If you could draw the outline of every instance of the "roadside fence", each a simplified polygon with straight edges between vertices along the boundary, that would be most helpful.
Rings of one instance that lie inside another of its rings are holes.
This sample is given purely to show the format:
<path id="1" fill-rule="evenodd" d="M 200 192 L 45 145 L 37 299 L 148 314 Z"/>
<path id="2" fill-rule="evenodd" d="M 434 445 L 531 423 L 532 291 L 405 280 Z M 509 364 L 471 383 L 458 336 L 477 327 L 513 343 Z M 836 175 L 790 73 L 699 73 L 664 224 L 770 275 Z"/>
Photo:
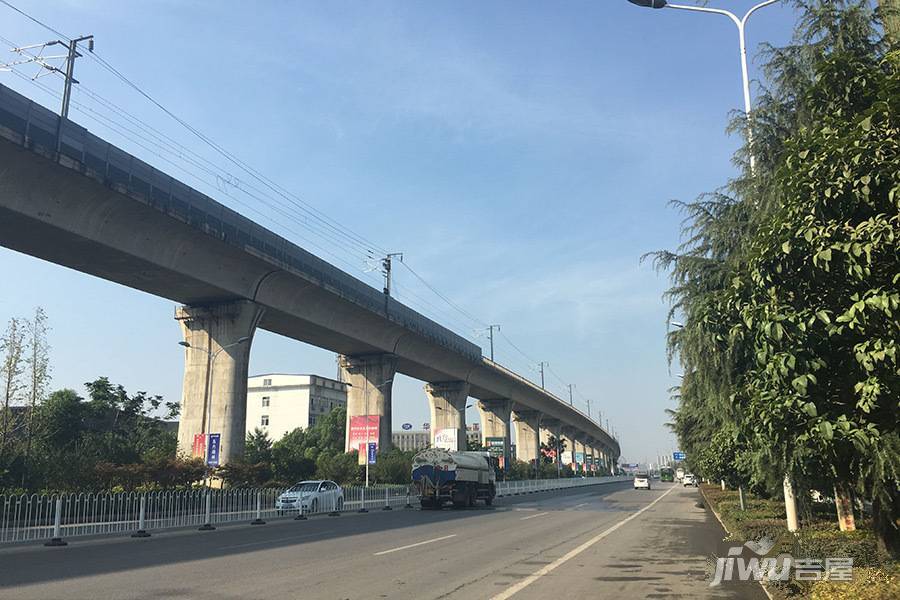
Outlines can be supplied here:
<path id="1" fill-rule="evenodd" d="M 64 545 L 67 538 L 92 535 L 131 534 L 135 537 L 146 537 L 155 530 L 195 526 L 202 530 L 214 530 L 216 525 L 246 521 L 255 524 L 264 524 L 265 520 L 287 515 L 299 519 L 315 514 L 338 516 L 343 512 L 361 512 L 410 508 L 419 502 L 412 485 L 343 486 L 341 495 L 323 493 L 315 504 L 303 510 L 298 508 L 282 511 L 276 510 L 276 500 L 286 490 L 282 488 L 234 489 L 197 489 L 178 491 L 95 493 L 0 495 L 0 544 L 10 543 L 44 541 L 49 545 Z M 621 476 L 588 478 L 531 480 L 498 482 L 496 492 L 499 497 L 625 481 Z"/>

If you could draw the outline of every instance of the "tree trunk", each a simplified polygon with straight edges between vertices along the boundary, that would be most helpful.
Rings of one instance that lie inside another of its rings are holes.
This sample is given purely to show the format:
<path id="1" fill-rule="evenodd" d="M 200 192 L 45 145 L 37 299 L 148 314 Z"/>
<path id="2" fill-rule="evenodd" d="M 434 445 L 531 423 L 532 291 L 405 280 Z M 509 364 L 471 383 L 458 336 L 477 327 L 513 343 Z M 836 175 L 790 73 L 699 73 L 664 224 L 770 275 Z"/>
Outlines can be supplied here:
<path id="1" fill-rule="evenodd" d="M 745 511 L 746 509 L 744 492 L 743 488 L 743 484 L 738 486 L 739 497 L 740 509 L 741 511 Z"/>
<path id="2" fill-rule="evenodd" d="M 896 50 L 900 49 L 900 0 L 879 0 L 882 22 L 884 27 L 885 35 L 892 49 Z"/>
<path id="3" fill-rule="evenodd" d="M 788 475 L 785 475 L 783 486 L 786 515 L 787 527 L 790 532 L 796 532 L 799 528 L 799 522 L 797 512 L 797 505 L 792 483 Z"/>
<path id="4" fill-rule="evenodd" d="M 842 482 L 837 482 L 834 486 L 835 502 L 837 511 L 838 523 L 841 531 L 856 531 L 853 509 L 853 505 L 851 495 L 846 485 Z"/>
<path id="5" fill-rule="evenodd" d="M 898 528 L 898 518 L 900 518 L 900 495 L 890 483 L 884 492 L 873 497 L 873 528 L 877 534 L 879 549 L 896 559 L 900 556 L 900 528 Z"/>

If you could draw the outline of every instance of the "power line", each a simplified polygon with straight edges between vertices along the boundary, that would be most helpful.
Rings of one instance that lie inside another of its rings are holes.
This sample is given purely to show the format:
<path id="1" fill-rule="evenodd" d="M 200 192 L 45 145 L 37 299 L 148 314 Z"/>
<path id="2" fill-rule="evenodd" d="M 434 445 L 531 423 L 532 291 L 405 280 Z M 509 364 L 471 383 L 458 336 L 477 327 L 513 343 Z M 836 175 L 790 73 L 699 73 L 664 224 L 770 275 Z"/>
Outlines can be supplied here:
<path id="1" fill-rule="evenodd" d="M 225 182 L 251 198 L 297 223 L 314 234 L 340 247 L 343 252 L 350 252 L 344 244 L 348 243 L 366 258 L 388 255 L 386 251 L 373 242 L 345 227 L 312 205 L 293 194 L 230 152 L 170 110 L 122 73 L 96 52 L 88 56 L 219 154 L 275 194 L 281 197 L 314 222 L 301 221 L 295 216 L 283 211 L 292 209 L 273 203 L 278 202 L 264 191 L 250 185 L 98 94 L 82 86 L 80 90 L 91 99 L 118 114 L 143 131 L 138 132 L 80 103 L 76 103 L 77 108 L 92 119 L 183 171 L 199 181 L 214 187 L 229 198 L 268 219 L 274 219 L 218 187 L 219 171 L 226 175 Z M 446 304 L 476 326 L 482 328 L 488 327 L 484 322 L 443 294 L 415 271 L 408 263 L 402 262 L 413 276 Z M 164 152 L 168 152 L 205 173 L 216 178 L 216 183 L 211 183 L 128 135 L 135 136 Z M 2 4 L 65 40 L 72 41 L 69 37 L 5 0 L 0 0 Z M 340 262 L 347 264 L 343 259 L 288 227 L 275 221 L 279 226 L 303 239 Z M 527 361 L 529 369 L 538 363 L 514 343 L 501 331 L 504 340 Z M 38 84 L 17 70 L 12 70 L 15 74 L 53 96 L 59 96 L 45 86 Z M 429 306 L 436 308 L 421 297 L 408 291 L 409 295 Z M 550 371 L 564 387 L 568 385 L 551 367 Z M 268 200 L 253 194 L 247 188 L 265 196 Z"/>
<path id="2" fill-rule="evenodd" d="M 456 310 L 461 314 L 478 326 L 482 328 L 487 328 L 486 324 L 476 317 L 445 296 L 414 270 L 405 261 L 402 264 L 408 269 L 410 273 L 424 285 L 445 302 Z"/>
<path id="3" fill-rule="evenodd" d="M 5 0 L 0 0 L 0 2 L 9 8 L 30 20 L 39 25 L 52 32 L 58 36 L 65 39 L 66 41 L 70 41 L 70 38 L 64 34 L 44 23 Z"/>

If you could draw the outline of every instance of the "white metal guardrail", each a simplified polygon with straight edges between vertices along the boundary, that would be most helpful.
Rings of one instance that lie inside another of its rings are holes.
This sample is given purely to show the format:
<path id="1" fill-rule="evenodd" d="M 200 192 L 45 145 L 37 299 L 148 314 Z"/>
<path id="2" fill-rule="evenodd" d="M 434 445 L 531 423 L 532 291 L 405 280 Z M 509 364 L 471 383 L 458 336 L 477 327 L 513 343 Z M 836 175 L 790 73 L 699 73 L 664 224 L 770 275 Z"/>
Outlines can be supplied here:
<path id="1" fill-rule="evenodd" d="M 147 492 L 0 495 L 0 543 L 47 541 L 49 545 L 62 545 L 66 538 L 91 535 L 126 534 L 143 537 L 153 530 L 194 526 L 204 529 L 214 529 L 217 524 L 248 521 L 256 525 L 285 513 L 301 520 L 312 512 L 296 510 L 279 512 L 275 507 L 275 500 L 286 490 L 277 488 L 253 489 L 205 489 Z M 418 502 L 414 488 L 404 485 L 375 485 L 368 488 L 361 486 L 343 486 L 341 499 L 326 496 L 316 503 L 315 513 L 337 515 L 343 512 L 398 509 Z M 497 493 L 499 497 L 625 481 L 624 477 L 597 477 L 581 479 L 552 479 L 497 482 Z"/>

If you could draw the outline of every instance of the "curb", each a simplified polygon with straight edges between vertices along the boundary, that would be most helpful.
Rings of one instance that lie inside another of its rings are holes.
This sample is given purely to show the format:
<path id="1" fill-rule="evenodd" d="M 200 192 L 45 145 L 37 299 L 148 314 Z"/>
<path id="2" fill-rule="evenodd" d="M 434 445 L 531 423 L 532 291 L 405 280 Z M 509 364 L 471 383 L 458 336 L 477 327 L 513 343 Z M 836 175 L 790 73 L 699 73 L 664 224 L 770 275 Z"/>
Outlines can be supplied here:
<path id="1" fill-rule="evenodd" d="M 712 506 L 702 488 L 698 488 L 704 501 L 705 506 L 709 508 L 710 512 L 712 512 L 719 524 L 728 535 L 729 537 L 733 534 L 727 528 L 718 512 Z M 770 600 L 776 600 L 762 581 L 758 581 L 763 591 Z"/>

